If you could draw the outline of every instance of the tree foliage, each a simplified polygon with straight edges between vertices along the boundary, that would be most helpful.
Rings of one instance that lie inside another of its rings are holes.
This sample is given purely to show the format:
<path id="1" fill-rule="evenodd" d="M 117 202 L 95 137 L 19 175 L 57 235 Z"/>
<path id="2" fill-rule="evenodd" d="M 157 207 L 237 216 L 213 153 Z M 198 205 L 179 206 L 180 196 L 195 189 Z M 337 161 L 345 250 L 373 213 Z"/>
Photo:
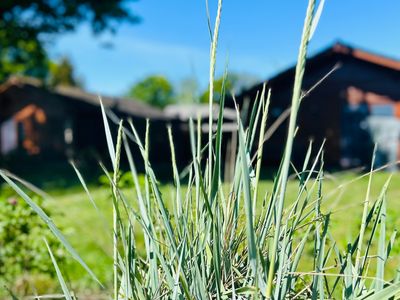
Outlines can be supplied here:
<path id="1" fill-rule="evenodd" d="M 176 99 L 178 103 L 197 103 L 199 100 L 199 84 L 196 78 L 194 77 L 186 77 L 180 82 Z"/>
<path id="2" fill-rule="evenodd" d="M 126 8 L 127 0 L 110 0 L 106 1 L 88 0 L 56 0 L 52 1 L 44 0 L 29 1 L 21 0 L 5 0 L 0 2 L 0 82 L 15 73 L 42 78 L 47 76 L 49 66 L 46 53 L 45 46 L 53 36 L 73 31 L 81 24 L 87 21 L 91 26 L 94 33 L 99 33 L 105 30 L 115 31 L 119 23 L 123 21 L 137 22 L 138 18 Z"/>
<path id="3" fill-rule="evenodd" d="M 10 39 L 7 31 L 3 29 L 0 24 L 0 82 L 3 81 L 13 74 L 17 74 L 35 77 L 38 78 L 43 79 L 47 76 L 48 70 L 48 61 L 46 52 L 41 43 L 36 39 L 30 39 L 26 40 L 22 39 Z"/>
<path id="4" fill-rule="evenodd" d="M 214 101 L 219 102 L 222 95 L 221 95 L 223 87 L 225 84 L 225 91 L 228 96 L 231 92 L 236 93 L 241 91 L 246 88 L 248 88 L 260 80 L 257 77 L 250 74 L 242 73 L 230 73 L 226 76 L 224 84 L 224 76 L 222 76 L 214 80 Z M 207 89 L 201 94 L 200 98 L 200 102 L 204 103 L 208 103 L 209 99 L 209 90 Z"/>
<path id="5" fill-rule="evenodd" d="M 224 83 L 224 78 L 223 76 L 214 80 L 214 101 L 217 102 L 221 101 L 222 91 L 225 84 L 225 90 L 228 94 L 231 91 L 233 87 L 235 82 L 234 83 L 235 78 L 231 76 L 228 76 Z M 200 101 L 203 103 L 208 103 L 209 99 L 209 89 L 205 90 L 200 97 Z"/>
<path id="6" fill-rule="evenodd" d="M 48 84 L 53 87 L 56 86 L 67 86 L 80 87 L 83 85 L 77 77 L 72 63 L 67 57 L 64 57 L 57 63 L 54 62 L 50 63 L 50 72 L 48 80 Z"/>
<path id="7" fill-rule="evenodd" d="M 149 104 L 154 106 L 163 107 L 173 102 L 174 94 L 174 89 L 172 85 L 165 76 L 158 75 L 152 75 L 137 83 L 132 87 L 128 93 L 127 97 L 132 97 L 138 100 L 143 101 Z"/>

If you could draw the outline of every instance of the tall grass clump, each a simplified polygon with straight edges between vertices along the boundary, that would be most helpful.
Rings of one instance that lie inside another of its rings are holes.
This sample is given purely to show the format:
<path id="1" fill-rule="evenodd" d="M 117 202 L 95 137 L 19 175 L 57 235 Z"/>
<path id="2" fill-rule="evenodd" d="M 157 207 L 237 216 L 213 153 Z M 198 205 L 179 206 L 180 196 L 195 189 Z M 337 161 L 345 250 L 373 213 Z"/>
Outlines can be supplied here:
<path id="1" fill-rule="evenodd" d="M 271 92 L 264 87 L 252 111 L 248 126 L 242 122 L 238 111 L 237 124 L 238 146 L 233 178 L 230 183 L 223 183 L 221 177 L 222 158 L 221 154 L 224 98 L 222 97 L 215 132 L 212 113 L 214 77 L 219 26 L 223 1 L 219 0 L 210 50 L 210 115 L 208 140 L 204 145 L 201 140 L 201 122 L 191 120 L 189 124 L 192 159 L 184 185 L 178 169 L 173 132 L 168 130 L 171 155 L 172 179 L 175 189 L 172 199 L 168 201 L 160 191 L 160 185 L 149 160 L 149 148 L 150 122 L 147 123 L 145 139 L 141 139 L 133 123 L 129 120 L 120 123 L 117 138 L 111 136 L 106 111 L 102 105 L 102 111 L 109 152 L 113 168 L 113 176 L 103 167 L 112 191 L 113 217 L 113 275 L 112 299 L 328 299 L 336 298 L 351 299 L 392 299 L 400 294 L 400 275 L 393 274 L 391 279 L 386 279 L 385 268 L 396 236 L 386 232 L 386 193 L 390 176 L 377 199 L 371 199 L 370 188 L 374 170 L 369 172 L 370 180 L 363 211 L 359 234 L 345 249 L 340 249 L 330 231 L 331 213 L 323 211 L 322 205 L 326 197 L 323 187 L 325 178 L 323 144 L 312 154 L 315 146 L 311 143 L 300 170 L 291 165 L 292 144 L 296 142 L 297 114 L 303 98 L 302 80 L 306 64 L 307 48 L 321 13 L 323 0 L 315 10 L 316 0 L 309 0 L 300 46 L 295 76 L 287 139 L 283 158 L 270 191 L 261 190 L 259 184 L 265 131 Z M 42 218 L 71 254 L 97 280 L 95 276 L 47 216 L 14 181 L 2 171 L 0 174 Z M 120 160 L 123 155 L 127 157 L 134 184 L 135 197 L 127 198 L 119 186 Z M 50 257 L 56 269 L 65 299 L 75 299 L 65 282 L 49 247 Z M 286 190 L 290 174 L 294 174 L 298 185 L 294 200 L 288 202 Z M 140 185 L 136 165 L 139 158 L 145 165 L 144 185 Z M 140 150 L 141 157 L 133 157 L 131 139 Z M 138 249 L 138 237 L 144 237 L 144 249 Z M 93 200 L 80 173 L 76 170 L 85 190 Z"/>

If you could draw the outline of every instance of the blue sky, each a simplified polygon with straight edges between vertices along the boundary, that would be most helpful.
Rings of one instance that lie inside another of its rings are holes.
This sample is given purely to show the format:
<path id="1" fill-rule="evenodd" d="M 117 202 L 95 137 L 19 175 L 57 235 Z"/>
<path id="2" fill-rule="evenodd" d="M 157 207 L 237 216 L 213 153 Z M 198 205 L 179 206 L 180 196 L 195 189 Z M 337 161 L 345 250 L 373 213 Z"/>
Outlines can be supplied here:
<path id="1" fill-rule="evenodd" d="M 125 93 L 131 84 L 151 74 L 162 74 L 168 77 L 177 87 L 182 79 L 195 76 L 203 88 L 207 85 L 209 62 L 209 37 L 206 14 L 205 0 L 141 0 L 129 3 L 129 8 L 143 19 L 138 25 L 122 24 L 114 37 L 108 33 L 94 38 L 88 26 L 82 25 L 77 32 L 57 38 L 49 48 L 52 57 L 56 58 L 65 55 L 71 58 L 79 76 L 83 78 L 86 88 L 92 92 L 119 95 Z M 217 73 L 221 74 L 227 61 L 229 71 L 249 74 L 263 80 L 295 63 L 307 2 L 306 0 L 224 0 L 218 57 Z M 310 45 L 310 54 L 314 53 L 338 40 L 375 52 L 400 59 L 400 0 L 326 0 L 318 28 Z M 210 11 L 213 18 L 217 0 L 209 0 Z M 106 43 L 112 43 L 112 48 L 101 46 Z"/>

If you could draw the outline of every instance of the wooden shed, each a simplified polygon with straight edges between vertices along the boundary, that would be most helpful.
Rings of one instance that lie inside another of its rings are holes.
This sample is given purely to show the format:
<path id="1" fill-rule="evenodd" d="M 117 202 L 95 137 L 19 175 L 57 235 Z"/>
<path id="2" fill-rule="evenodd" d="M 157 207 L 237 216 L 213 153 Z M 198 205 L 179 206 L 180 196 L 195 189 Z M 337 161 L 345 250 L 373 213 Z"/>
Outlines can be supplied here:
<path id="1" fill-rule="evenodd" d="M 0 164 L 14 170 L 17 163 L 40 161 L 53 162 L 61 161 L 66 163 L 69 158 L 81 157 L 86 155 L 97 160 L 109 161 L 103 123 L 101 115 L 99 96 L 85 92 L 77 88 L 65 87 L 58 87 L 54 89 L 49 89 L 43 86 L 39 81 L 28 78 L 19 78 L 15 77 L 0 85 Z M 166 127 L 166 119 L 162 111 L 138 101 L 113 97 L 102 96 L 102 101 L 109 114 L 117 118 L 132 119 L 140 135 L 144 138 L 146 119 L 151 119 L 152 128 L 157 134 L 151 135 L 151 147 L 158 150 L 165 145 Z M 154 151 L 151 158 L 154 163 L 164 162 L 169 159 L 169 153 Z M 110 119 L 111 128 L 115 133 L 117 125 Z M 133 151 L 137 151 L 137 147 L 132 147 Z"/>
<path id="2" fill-rule="evenodd" d="M 327 166 L 346 168 L 369 165 L 374 142 L 378 142 L 378 153 L 381 158 L 380 164 L 397 159 L 400 134 L 400 108 L 397 104 L 400 100 L 400 61 L 346 45 L 342 43 L 337 43 L 332 46 L 313 56 L 308 59 L 303 83 L 303 90 L 306 95 L 302 102 L 298 120 L 299 130 L 294 144 L 293 157 L 294 162 L 302 162 L 310 141 L 313 140 L 317 149 L 326 138 L 325 149 L 325 162 Z M 266 143 L 265 152 L 266 164 L 277 165 L 280 161 L 285 143 L 287 128 L 286 112 L 290 105 L 294 80 L 295 66 L 286 70 L 267 80 L 267 88 L 271 88 L 272 93 L 268 125 L 282 123 Z M 245 101 L 254 103 L 257 92 L 261 91 L 263 82 L 239 94 L 237 100 L 242 106 Z M 390 149 L 386 149 L 382 144 L 386 144 L 390 140 Z M 381 137 L 389 131 L 393 134 Z"/>

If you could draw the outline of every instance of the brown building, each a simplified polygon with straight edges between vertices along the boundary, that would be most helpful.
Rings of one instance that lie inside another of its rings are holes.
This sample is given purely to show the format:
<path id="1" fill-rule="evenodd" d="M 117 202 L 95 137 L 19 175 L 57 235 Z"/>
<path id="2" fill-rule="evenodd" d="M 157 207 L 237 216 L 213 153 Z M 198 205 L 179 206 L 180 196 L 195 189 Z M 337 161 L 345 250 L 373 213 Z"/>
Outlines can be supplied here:
<path id="1" fill-rule="evenodd" d="M 293 155 L 293 160 L 299 162 L 303 160 L 309 141 L 313 140 L 317 149 L 326 137 L 325 151 L 325 163 L 329 166 L 346 168 L 365 165 L 370 162 L 374 143 L 378 143 L 378 164 L 394 161 L 398 156 L 398 147 L 400 135 L 400 106 L 400 61 L 348 46 L 341 43 L 337 43 L 316 55 L 308 58 L 303 84 L 303 92 L 313 89 L 302 101 L 298 119 L 299 129 L 294 146 Z M 285 119 L 265 145 L 265 152 L 266 164 L 277 165 L 281 158 L 287 130 L 287 120 L 282 115 L 290 105 L 294 78 L 295 66 L 278 74 L 267 81 L 267 87 L 271 89 L 272 93 L 268 126 L 280 120 Z M 241 93 L 237 99 L 240 105 L 245 101 L 254 102 L 257 91 L 262 90 L 262 83 Z M 312 89 L 327 73 L 331 73 L 322 82 Z"/>
<path id="2" fill-rule="evenodd" d="M 19 78 L 15 77 L 0 85 L 0 168 L 6 168 L 19 174 L 25 175 L 27 169 L 46 168 L 50 171 L 55 169 L 58 165 L 71 169 L 67 163 L 70 158 L 87 165 L 88 172 L 99 168 L 96 162 L 101 161 L 109 165 L 110 161 L 100 106 L 99 97 L 76 88 L 66 87 L 46 88 L 39 81 L 28 78 Z M 160 177 L 171 173 L 171 155 L 167 127 L 172 127 L 177 163 L 182 170 L 190 163 L 192 157 L 188 122 L 191 117 L 196 122 L 199 117 L 202 123 L 202 136 L 204 144 L 208 136 L 208 105 L 172 105 L 162 110 L 131 99 L 125 99 L 101 96 L 102 101 L 106 109 L 115 143 L 117 132 L 117 126 L 120 119 L 131 119 L 138 133 L 144 142 L 146 123 L 146 119 L 150 119 L 150 133 L 149 137 L 150 151 L 150 162 Z M 222 150 L 230 162 L 234 160 L 235 153 L 227 149 L 226 144 L 236 140 L 236 112 L 231 109 L 225 109 L 223 114 L 225 121 L 223 128 L 225 139 Z M 139 171 L 143 171 L 143 160 L 137 145 L 133 141 L 130 147 Z M 216 124 L 218 117 L 219 107 L 215 104 L 214 115 Z M 132 133 L 128 136 L 134 140 Z M 125 121 L 126 128 L 130 127 Z"/>
<path id="3" fill-rule="evenodd" d="M 314 141 L 315 152 L 326 138 L 324 159 L 327 166 L 345 168 L 366 165 L 371 161 L 373 144 L 378 142 L 377 164 L 396 161 L 399 155 L 400 116 L 400 61 L 341 44 L 336 44 L 308 59 L 303 86 L 306 96 L 302 102 L 298 120 L 299 128 L 293 150 L 293 162 L 302 162 L 310 141 Z M 73 88 L 63 88 L 47 89 L 38 82 L 30 79 L 12 78 L 0 86 L 0 166 L 15 170 L 17 165 L 33 166 L 33 162 L 49 162 L 54 166 L 56 162 L 66 163 L 69 158 L 109 162 L 106 141 L 98 96 Z M 203 146 L 207 138 L 208 105 L 171 106 L 161 110 L 147 105 L 139 101 L 108 97 L 101 97 L 110 118 L 110 123 L 115 137 L 119 118 L 132 119 L 140 135 L 144 138 L 146 119 L 151 120 L 150 149 L 150 160 L 154 169 L 171 172 L 171 156 L 166 126 L 172 126 L 176 154 L 181 170 L 190 163 L 191 157 L 188 120 L 200 118 L 203 123 Z M 264 157 L 267 166 L 275 167 L 279 164 L 285 142 L 287 129 L 285 114 L 290 105 L 295 69 L 293 67 L 269 79 L 266 86 L 272 90 L 268 123 L 269 129 L 282 122 L 266 143 Z M 223 114 L 225 123 L 222 150 L 225 159 L 224 168 L 228 178 L 235 159 L 235 150 L 237 143 L 236 112 L 226 107 Z M 262 83 L 241 93 L 237 98 L 240 107 L 245 107 L 244 102 L 249 101 L 249 111 L 258 91 L 262 89 Z M 132 142 L 134 157 L 140 172 L 142 159 L 136 145 Z M 219 108 L 216 104 L 214 115 L 217 119 Z M 228 106 L 233 102 L 226 101 Z"/>
<path id="4" fill-rule="evenodd" d="M 0 85 L 0 166 L 12 169 L 20 163 L 48 162 L 53 163 L 60 161 L 65 163 L 70 158 L 88 157 L 109 162 L 106 141 L 100 106 L 99 97 L 76 88 L 60 87 L 51 90 L 44 87 L 37 80 L 15 77 Z M 152 124 L 151 129 L 160 133 L 151 135 L 151 144 L 154 149 L 160 149 L 160 142 L 164 147 L 164 138 L 166 134 L 166 119 L 161 111 L 136 100 L 106 97 L 102 96 L 102 101 L 110 117 L 110 125 L 115 134 L 118 122 L 117 118 L 132 119 L 139 133 L 144 137 L 146 118 L 151 119 Z M 151 158 L 156 163 L 166 161 L 169 157 L 169 153 L 162 152 L 158 153 L 154 152 Z M 132 147 L 133 151 L 137 151 L 137 147 Z"/>

